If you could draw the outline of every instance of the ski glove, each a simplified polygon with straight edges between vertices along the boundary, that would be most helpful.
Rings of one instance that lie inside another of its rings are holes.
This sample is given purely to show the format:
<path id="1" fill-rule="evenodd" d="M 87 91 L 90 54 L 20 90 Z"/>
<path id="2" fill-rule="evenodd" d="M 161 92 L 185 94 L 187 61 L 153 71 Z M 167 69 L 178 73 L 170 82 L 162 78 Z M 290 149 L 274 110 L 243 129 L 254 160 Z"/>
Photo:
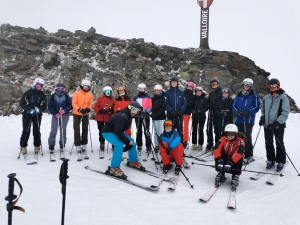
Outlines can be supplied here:
<path id="1" fill-rule="evenodd" d="M 114 109 L 110 107 L 108 110 L 109 113 L 114 113 Z"/>
<path id="2" fill-rule="evenodd" d="M 79 108 L 78 111 L 79 112 L 83 114 L 86 114 L 87 113 L 86 109 L 83 109 Z"/>
<path id="3" fill-rule="evenodd" d="M 223 110 L 221 112 L 222 116 L 228 116 L 228 113 L 230 113 L 226 110 L 227 111 Z"/>
<path id="4" fill-rule="evenodd" d="M 174 150 L 170 147 L 169 146 L 166 150 L 166 153 L 169 155 L 171 151 L 172 150 Z"/>
<path id="5" fill-rule="evenodd" d="M 249 111 L 245 110 L 241 112 L 242 117 L 247 117 L 251 115 L 251 113 Z"/>
<path id="6" fill-rule="evenodd" d="M 265 117 L 263 116 L 262 115 L 259 121 L 259 126 L 260 126 L 264 125 L 265 121 Z"/>
<path id="7" fill-rule="evenodd" d="M 103 108 L 104 109 L 100 109 L 99 112 L 101 114 L 107 114 L 107 110 Z"/>
<path id="8" fill-rule="evenodd" d="M 270 124 L 266 127 L 272 130 L 276 129 L 280 124 L 278 121 L 276 121 L 272 124 Z"/>
<path id="9" fill-rule="evenodd" d="M 35 115 L 35 109 L 31 109 L 30 108 L 29 113 L 33 115 L 34 113 Z"/>
<path id="10" fill-rule="evenodd" d="M 217 168 L 221 173 L 223 170 L 223 165 L 224 167 L 223 163 L 224 165 L 224 160 L 222 159 L 218 159 L 216 163 L 217 163 Z"/>
<path id="11" fill-rule="evenodd" d="M 129 150 L 134 146 L 131 145 L 125 145 L 123 149 L 123 152 L 127 152 Z"/>
<path id="12" fill-rule="evenodd" d="M 63 109 L 60 109 L 59 111 L 59 115 L 60 113 L 61 115 L 66 113 L 65 112 Z"/>
<path id="13" fill-rule="evenodd" d="M 35 107 L 35 113 L 39 114 L 41 112 L 39 108 L 37 107 Z"/>
<path id="14" fill-rule="evenodd" d="M 86 108 L 86 113 L 87 113 L 91 112 L 90 108 Z"/>
<path id="15" fill-rule="evenodd" d="M 229 161 L 228 161 L 226 165 L 224 167 L 224 172 L 226 173 L 230 173 L 231 171 L 232 165 L 233 167 L 233 162 Z"/>
<path id="16" fill-rule="evenodd" d="M 144 111 L 142 113 L 143 118 L 144 117 L 148 117 L 149 115 L 149 113 Z"/>
<path id="17" fill-rule="evenodd" d="M 242 117 L 242 112 L 238 111 L 237 110 L 234 114 L 235 117 L 237 118 Z"/>
<path id="18" fill-rule="evenodd" d="M 59 112 L 58 114 L 57 112 L 54 116 L 57 118 L 61 117 L 60 116 Z"/>

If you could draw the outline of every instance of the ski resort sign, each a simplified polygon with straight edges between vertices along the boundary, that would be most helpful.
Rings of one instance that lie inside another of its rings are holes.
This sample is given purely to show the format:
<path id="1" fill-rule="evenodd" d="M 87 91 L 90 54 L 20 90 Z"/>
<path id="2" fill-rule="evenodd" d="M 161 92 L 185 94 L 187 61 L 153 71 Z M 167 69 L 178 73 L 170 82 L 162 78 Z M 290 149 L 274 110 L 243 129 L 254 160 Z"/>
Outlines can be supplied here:
<path id="1" fill-rule="evenodd" d="M 213 1 L 214 0 L 197 0 L 198 5 L 201 7 L 200 27 L 200 44 L 199 48 L 202 48 L 209 49 L 208 39 L 209 35 L 209 8 L 211 5 Z"/>

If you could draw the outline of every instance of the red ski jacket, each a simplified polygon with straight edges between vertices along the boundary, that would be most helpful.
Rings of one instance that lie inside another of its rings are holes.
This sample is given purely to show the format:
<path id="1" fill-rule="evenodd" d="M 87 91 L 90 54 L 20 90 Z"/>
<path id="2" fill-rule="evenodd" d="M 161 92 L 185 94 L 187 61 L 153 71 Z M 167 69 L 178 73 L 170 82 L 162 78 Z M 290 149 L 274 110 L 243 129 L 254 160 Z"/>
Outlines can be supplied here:
<path id="1" fill-rule="evenodd" d="M 110 109 L 114 110 L 114 98 L 111 96 L 106 96 L 104 93 L 102 96 L 98 98 L 96 103 L 94 106 L 94 110 L 96 114 L 95 119 L 97 121 L 102 122 L 106 122 L 110 119 L 109 118 L 114 114 L 107 111 Z M 104 115 L 102 112 L 102 115 L 99 111 L 103 109 L 104 109 L 103 113 L 104 112 L 106 111 L 106 113 Z"/>

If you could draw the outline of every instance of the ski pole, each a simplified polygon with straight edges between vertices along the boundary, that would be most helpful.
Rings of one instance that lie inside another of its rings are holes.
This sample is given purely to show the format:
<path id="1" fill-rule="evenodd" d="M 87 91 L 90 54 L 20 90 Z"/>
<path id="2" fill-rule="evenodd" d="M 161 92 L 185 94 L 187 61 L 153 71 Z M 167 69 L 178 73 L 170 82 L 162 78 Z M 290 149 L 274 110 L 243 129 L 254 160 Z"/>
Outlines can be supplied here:
<path id="1" fill-rule="evenodd" d="M 246 170 L 232 169 L 233 170 L 248 172 L 257 173 L 267 174 L 274 175 L 279 175 L 280 177 L 284 176 L 282 173 L 278 174 L 274 173 L 262 172 L 258 171 Z M 199 165 L 206 166 L 214 168 L 217 168 L 217 166 L 213 165 L 209 165 L 197 163 L 192 162 L 191 164 L 193 165 L 194 164 Z"/>
<path id="2" fill-rule="evenodd" d="M 299 177 L 300 175 L 294 164 L 287 153 L 284 147 L 280 141 L 279 140 L 277 136 L 274 131 L 274 130 L 271 129 L 274 135 L 276 140 L 280 145 L 281 147 L 284 151 L 287 157 L 288 157 L 294 168 L 298 174 Z"/>
<path id="3" fill-rule="evenodd" d="M 193 126 L 191 126 L 190 133 L 189 132 L 189 137 L 187 145 L 187 149 L 189 149 L 190 139 L 192 134 L 193 128 Z M 192 121 L 191 119 L 192 122 L 191 123 L 193 124 L 193 113 L 192 116 Z M 190 125 L 189 124 L 189 126 L 190 126 Z"/>
<path id="4" fill-rule="evenodd" d="M 63 163 L 62 163 L 60 171 L 59 178 L 61 185 L 62 185 L 61 190 L 63 196 L 62 205 L 62 212 L 61 225 L 64 225 L 64 220 L 65 208 L 66 190 L 67 180 L 69 177 L 67 173 L 68 173 L 68 163 L 69 159 L 62 159 Z"/>
<path id="5" fill-rule="evenodd" d="M 60 133 L 63 147 L 63 151 L 64 151 L 65 145 L 64 134 L 63 129 L 64 129 L 62 117 L 62 114 L 60 115 L 61 121 L 60 127 L 61 129 Z M 62 107 L 60 107 L 60 110 L 62 110 Z"/>
<path id="6" fill-rule="evenodd" d="M 33 116 L 32 115 L 28 126 L 26 132 L 22 145 L 20 149 L 19 156 L 18 154 L 18 159 L 20 159 L 20 155 L 22 150 L 22 146 L 24 145 L 26 138 L 28 134 L 28 132 L 30 129 Z"/>
<path id="7" fill-rule="evenodd" d="M 8 225 L 12 225 L 12 211 L 15 209 L 19 210 L 23 212 L 25 212 L 25 211 L 22 207 L 16 206 L 15 205 L 20 197 L 22 193 L 23 189 L 21 185 L 17 179 L 15 178 L 16 174 L 14 173 L 12 173 L 8 175 L 9 180 L 8 189 L 8 196 L 4 198 L 6 199 L 4 200 L 8 201 L 7 205 L 8 217 Z M 16 197 L 18 196 L 14 195 L 14 182 L 15 180 L 18 184 L 20 188 L 20 194 L 18 198 Z M 17 199 L 14 201 L 12 200 Z"/>
<path id="8" fill-rule="evenodd" d="M 253 150 L 255 146 L 260 132 L 261 128 L 261 126 L 260 126 L 257 136 L 255 142 L 253 146 Z M 249 156 L 246 163 L 246 164 L 244 168 L 244 170 L 245 170 L 249 162 Z"/>
<path id="9" fill-rule="evenodd" d="M 194 189 L 194 186 L 190 183 L 189 178 L 188 179 L 180 167 L 180 170 L 183 175 L 189 184 L 192 189 Z"/>
<path id="10" fill-rule="evenodd" d="M 39 132 L 40 139 L 41 149 L 41 154 L 43 157 L 44 153 L 43 155 L 42 145 L 41 136 L 40 127 L 39 118 L 38 114 L 36 114 L 37 124 Z"/>

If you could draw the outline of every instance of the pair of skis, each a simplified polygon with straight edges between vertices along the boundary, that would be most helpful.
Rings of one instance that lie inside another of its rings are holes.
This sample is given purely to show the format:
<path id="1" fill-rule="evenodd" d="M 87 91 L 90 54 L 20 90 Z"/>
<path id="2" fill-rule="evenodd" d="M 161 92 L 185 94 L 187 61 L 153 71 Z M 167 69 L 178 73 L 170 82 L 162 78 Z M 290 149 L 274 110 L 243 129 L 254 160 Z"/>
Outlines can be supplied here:
<path id="1" fill-rule="evenodd" d="M 224 178 L 221 183 L 217 186 L 215 186 L 207 191 L 199 200 L 202 202 L 208 202 L 214 195 L 220 187 L 224 184 L 227 179 L 228 178 Z M 232 209 L 236 209 L 236 188 L 232 186 L 231 187 L 230 194 L 227 206 L 227 208 Z"/>
<path id="2" fill-rule="evenodd" d="M 50 162 L 55 162 L 56 160 L 56 155 L 54 151 L 52 152 L 50 152 Z M 60 152 L 60 154 L 59 158 L 62 159 L 64 159 L 65 158 L 64 151 L 61 147 Z"/>
<path id="3" fill-rule="evenodd" d="M 77 161 L 79 162 L 84 160 L 82 159 L 88 160 L 89 158 L 89 157 L 86 152 L 86 149 L 83 150 L 83 148 L 81 151 L 77 151 L 78 156 Z"/>
<path id="4" fill-rule="evenodd" d="M 27 154 L 23 154 L 23 155 L 26 165 L 34 165 L 38 163 L 38 154 L 34 154 L 33 159 L 30 159 Z"/>
<path id="5" fill-rule="evenodd" d="M 276 171 L 274 175 L 273 173 L 268 179 L 266 182 L 266 183 L 271 185 L 275 185 L 276 181 L 277 181 L 279 176 L 284 176 L 281 173 L 281 171 L 279 172 Z M 264 173 L 258 173 L 250 177 L 250 179 L 254 180 L 258 180 L 271 171 L 272 171 L 277 168 L 275 164 L 274 165 L 272 168 L 268 169 L 266 169 Z M 287 161 L 284 168 L 289 165 L 289 161 Z"/>

